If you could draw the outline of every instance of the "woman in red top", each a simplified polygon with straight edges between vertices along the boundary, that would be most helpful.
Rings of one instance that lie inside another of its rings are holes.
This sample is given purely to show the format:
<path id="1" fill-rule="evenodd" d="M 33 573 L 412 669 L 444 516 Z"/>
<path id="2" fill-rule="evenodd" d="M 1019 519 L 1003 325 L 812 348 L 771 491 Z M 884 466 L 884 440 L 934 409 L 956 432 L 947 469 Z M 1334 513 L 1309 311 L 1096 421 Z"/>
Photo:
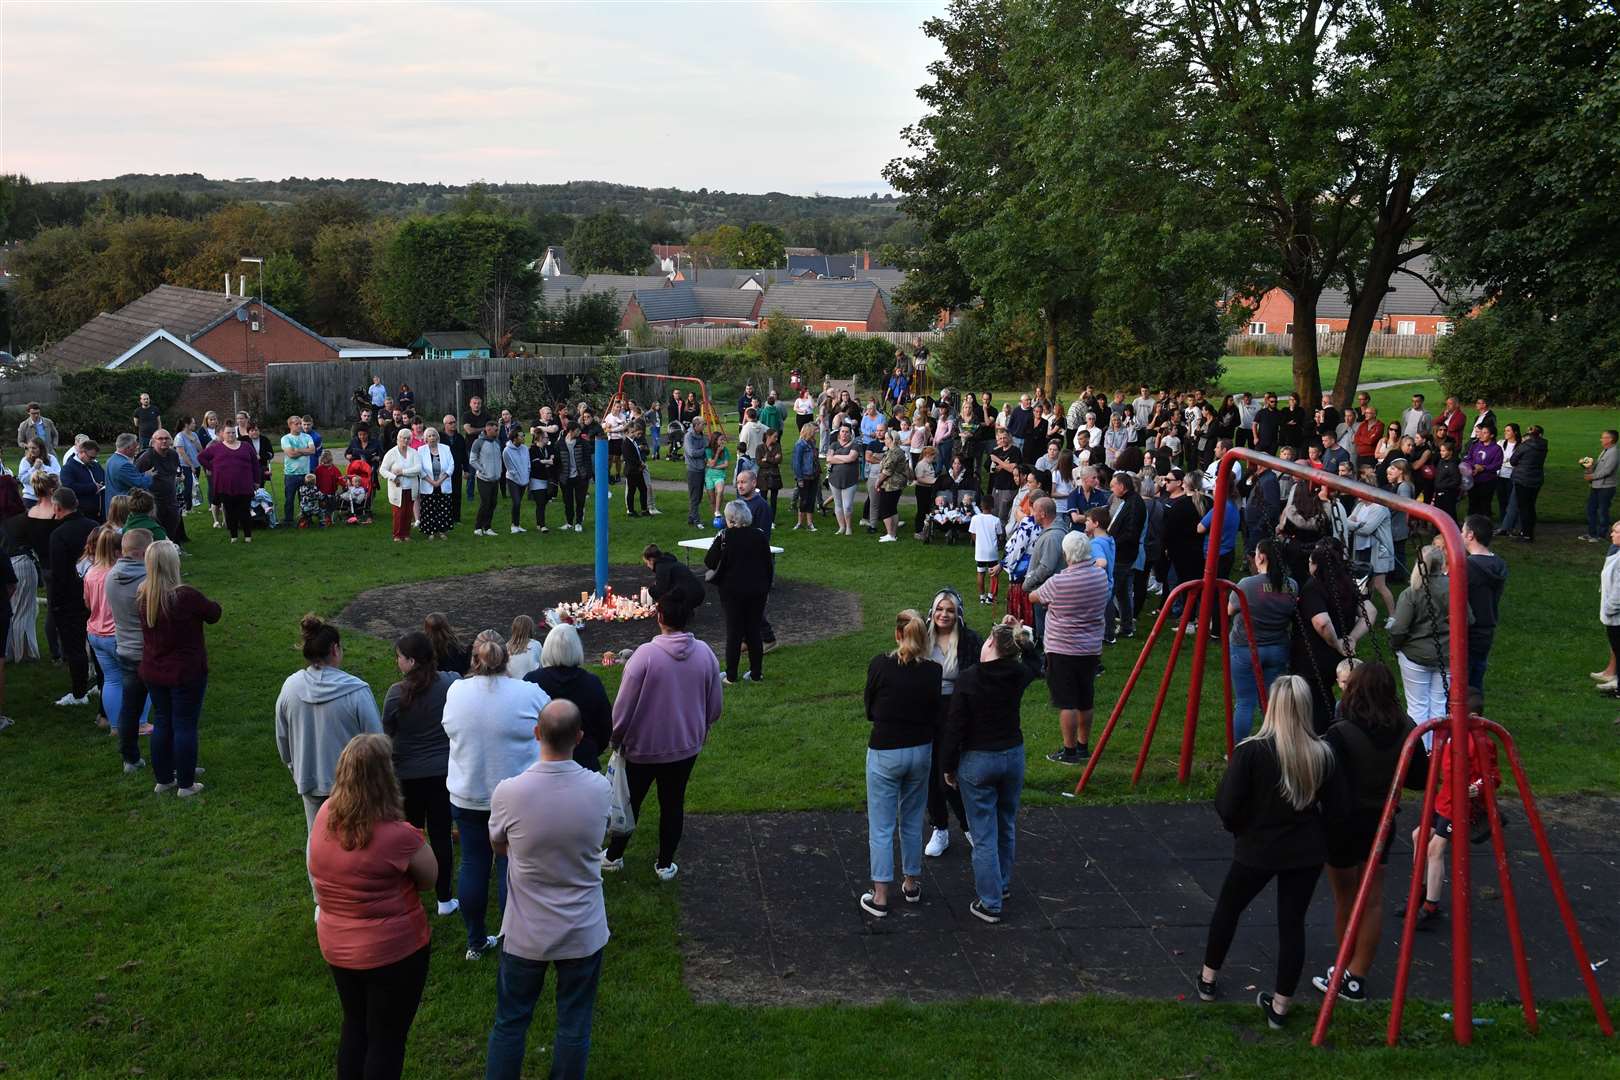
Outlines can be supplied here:
<path id="1" fill-rule="evenodd" d="M 381 734 L 360 734 L 347 743 L 337 762 L 331 793 L 316 816 L 309 841 L 308 867 L 317 895 L 317 935 L 323 957 L 329 965 L 343 1009 L 337 1068 L 337 1077 L 376 1080 L 401 1077 L 407 1035 L 417 1011 L 429 967 L 430 929 L 418 891 L 434 888 L 438 861 L 418 830 L 405 822 L 402 799 L 392 762 L 392 740 Z"/>
<path id="2" fill-rule="evenodd" d="M 141 618 L 143 645 L 139 673 L 148 690 L 154 714 L 150 748 L 156 793 L 175 791 L 181 798 L 199 794 L 204 786 L 197 781 L 198 723 L 207 682 L 207 660 L 203 624 L 219 622 L 222 612 L 220 605 L 181 581 L 179 549 L 171 540 L 153 542 L 145 556 L 147 576 L 137 591 L 137 608 Z"/>

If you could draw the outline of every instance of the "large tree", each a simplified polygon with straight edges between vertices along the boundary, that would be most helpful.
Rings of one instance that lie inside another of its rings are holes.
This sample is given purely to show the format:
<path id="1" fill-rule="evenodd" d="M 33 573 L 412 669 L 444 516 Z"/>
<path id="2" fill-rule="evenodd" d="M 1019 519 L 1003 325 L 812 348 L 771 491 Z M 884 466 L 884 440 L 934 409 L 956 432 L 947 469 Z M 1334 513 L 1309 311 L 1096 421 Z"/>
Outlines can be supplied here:
<path id="1" fill-rule="evenodd" d="M 521 219 L 477 212 L 413 219 L 402 224 L 391 239 L 375 271 L 373 291 L 382 328 L 396 340 L 411 340 L 424 331 L 448 329 L 478 330 L 497 348 L 529 321 L 538 287 L 538 274 L 527 265 L 535 258 L 533 235 Z"/>
<path id="2" fill-rule="evenodd" d="M 649 243 L 639 229 L 620 212 L 609 209 L 582 219 L 575 225 L 567 245 L 569 260 L 575 272 L 584 275 L 597 273 L 639 274 L 647 267 L 651 259 Z"/>

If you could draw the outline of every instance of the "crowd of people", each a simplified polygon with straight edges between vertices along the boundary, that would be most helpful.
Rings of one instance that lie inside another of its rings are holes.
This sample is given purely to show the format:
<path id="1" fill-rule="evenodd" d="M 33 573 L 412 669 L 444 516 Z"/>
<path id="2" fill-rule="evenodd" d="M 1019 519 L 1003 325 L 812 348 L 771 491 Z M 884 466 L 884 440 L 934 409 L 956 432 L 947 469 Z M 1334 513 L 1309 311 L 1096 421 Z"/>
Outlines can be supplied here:
<path id="1" fill-rule="evenodd" d="M 431 924 L 417 893 L 433 891 L 438 917 L 460 914 L 469 962 L 500 954 L 487 1075 L 515 1077 L 548 965 L 558 976 L 554 1075 L 583 1076 L 607 927 L 600 875 L 622 870 L 632 834 L 607 829 L 617 810 L 633 818 L 656 785 L 660 804 L 655 876 L 675 879 L 686 789 L 729 684 L 758 679 L 775 638 L 764 610 L 774 577 L 770 540 L 787 463 L 798 531 L 831 512 L 844 536 L 859 522 L 886 544 L 901 539 L 901 493 L 916 488 L 914 538 L 972 542 L 980 607 L 1006 606 L 981 638 L 955 588 L 896 616 L 892 650 L 870 661 L 865 690 L 871 888 L 858 901 L 872 919 L 922 899 L 922 860 L 949 849 L 952 817 L 972 847 L 973 917 L 996 924 L 1011 898 L 1025 761 L 1022 698 L 1041 679 L 1057 719 L 1053 763 L 1085 763 L 1104 654 L 1214 557 L 1237 588 L 1227 607 L 1235 744 L 1215 805 L 1237 844 L 1212 920 L 1198 994 L 1212 1000 L 1242 911 L 1276 879 L 1279 945 L 1276 984 L 1257 999 L 1272 1027 L 1284 1024 L 1305 965 L 1304 913 L 1326 866 L 1342 937 L 1357 887 L 1370 875 L 1373 899 L 1345 969 L 1312 980 L 1360 999 L 1376 952 L 1384 868 L 1372 835 L 1405 737 L 1464 691 L 1479 708 L 1508 573 L 1490 546 L 1499 534 L 1534 542 L 1547 447 L 1539 427 L 1502 424 L 1481 400 L 1471 425 L 1454 398 L 1432 417 L 1421 399 L 1387 425 L 1368 401 L 1344 411 L 1192 393 L 1084 394 L 1064 410 L 1029 393 L 998 408 L 989 395 L 911 395 L 902 369 L 879 401 L 796 385 L 788 402 L 743 390 L 735 452 L 688 392 L 670 398 L 671 440 L 688 467 L 689 524 L 716 526 L 704 573 L 726 614 L 725 663 L 688 629 L 706 584 L 654 545 L 645 552 L 659 632 L 631 655 L 615 696 L 586 668 L 578 632 L 564 624 L 539 637 L 528 615 L 466 643 L 439 613 L 394 643 L 399 679 L 382 694 L 345 669 L 340 630 L 312 615 L 301 626 L 304 666 L 286 679 L 275 707 L 275 742 L 304 810 L 316 931 L 342 1006 L 339 1075 L 396 1076 L 427 975 Z M 294 415 L 275 446 L 250 417 L 183 419 L 173 436 L 145 395 L 104 469 L 95 442 L 81 437 L 58 465 L 55 426 L 33 406 L 21 429 L 16 505 L 4 519 L 7 658 L 36 658 L 37 585 L 46 588 L 46 643 L 65 660 L 71 686 L 58 705 L 98 704 L 128 774 L 151 765 L 156 793 L 189 798 L 202 792 L 198 725 L 209 674 L 203 627 L 222 618 L 221 606 L 181 580 L 186 513 L 208 505 L 213 524 L 250 543 L 255 521 L 306 528 L 366 520 L 379 486 L 387 492 L 395 541 L 443 538 L 476 500 L 474 535 L 491 536 L 498 501 L 507 499 L 515 533 L 528 497 L 541 532 L 552 491 L 563 491 L 566 529 L 582 530 L 589 483 L 624 481 L 626 514 L 653 513 L 645 464 L 661 452 L 662 406 L 613 397 L 599 419 L 589 404 L 542 406 L 533 423 L 485 413 L 479 398 L 435 428 L 376 382 L 351 431 L 341 475 L 312 420 Z M 1233 468 L 1220 533 L 1210 504 L 1225 449 L 1244 444 L 1462 515 L 1467 566 L 1449 566 L 1443 548 L 1400 510 L 1260 466 Z M 1614 693 L 1620 644 L 1620 524 L 1607 521 L 1620 453 L 1612 430 L 1586 469 L 1589 526 L 1614 544 L 1602 570 L 1602 617 L 1613 653 L 1598 686 Z M 1488 745 L 1469 743 L 1470 792 L 1454 794 L 1442 773 L 1420 928 L 1442 918 L 1444 850 L 1481 786 L 1500 782 Z M 1467 636 L 1468 689 L 1448 684 L 1450 635 Z M 265 489 L 278 448 L 285 473 L 281 519 Z M 1449 625 L 1450 589 L 1466 589 L 1468 626 Z M 609 476 L 595 477 L 594 440 L 608 440 Z M 601 773 L 607 752 L 619 756 L 622 794 Z M 790 455 L 782 447 L 787 416 L 798 426 Z"/>

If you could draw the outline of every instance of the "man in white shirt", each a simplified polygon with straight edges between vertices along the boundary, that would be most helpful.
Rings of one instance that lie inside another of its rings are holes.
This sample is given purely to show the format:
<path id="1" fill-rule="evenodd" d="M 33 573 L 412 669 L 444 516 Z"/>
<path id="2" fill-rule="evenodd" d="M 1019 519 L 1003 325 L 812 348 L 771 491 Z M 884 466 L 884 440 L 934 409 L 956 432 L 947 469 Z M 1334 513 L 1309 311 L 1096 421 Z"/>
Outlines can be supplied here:
<path id="1" fill-rule="evenodd" d="M 739 431 L 738 440 L 739 451 L 751 459 L 757 459 L 759 449 L 763 442 L 767 428 L 763 423 L 759 422 L 756 409 L 750 408 L 744 414 L 745 419 Z"/>
<path id="2" fill-rule="evenodd" d="M 540 744 L 540 760 L 520 774 L 500 782 L 493 791 L 488 827 L 491 847 L 508 860 L 508 895 L 503 920 L 496 1020 L 488 1041 L 485 1077 L 516 1080 L 521 1076 L 527 1034 L 549 965 L 557 968 L 556 1013 L 551 1076 L 585 1077 L 595 1000 L 605 946 L 609 938 L 601 880 L 601 841 L 608 825 L 612 795 L 608 779 L 577 764 L 572 755 L 582 736 L 581 716 L 575 704 L 558 698 L 541 710 L 535 732 Z"/>
<path id="3" fill-rule="evenodd" d="M 1238 398 L 1239 420 L 1239 425 L 1235 435 L 1235 441 L 1237 446 L 1250 446 L 1252 441 L 1252 433 L 1251 429 L 1255 415 L 1259 409 L 1259 405 L 1254 401 L 1252 393 L 1245 392 Z"/>
<path id="4" fill-rule="evenodd" d="M 1146 424 L 1156 403 L 1150 392 L 1148 385 L 1140 385 L 1137 398 L 1132 402 L 1134 414 L 1139 424 Z"/>
<path id="5" fill-rule="evenodd" d="M 1424 408 L 1424 394 L 1413 394 L 1411 407 L 1401 413 L 1401 434 L 1404 436 L 1429 435 L 1432 425 L 1432 415 Z"/>

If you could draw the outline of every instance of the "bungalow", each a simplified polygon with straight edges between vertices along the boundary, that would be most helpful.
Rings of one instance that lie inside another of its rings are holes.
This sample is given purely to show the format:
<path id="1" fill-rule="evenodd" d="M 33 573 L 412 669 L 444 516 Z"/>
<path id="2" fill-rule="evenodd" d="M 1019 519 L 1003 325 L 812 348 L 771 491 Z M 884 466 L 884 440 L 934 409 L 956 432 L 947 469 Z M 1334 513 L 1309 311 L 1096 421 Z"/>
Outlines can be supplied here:
<path id="1" fill-rule="evenodd" d="M 761 319 L 773 314 L 780 314 L 802 321 L 808 329 L 829 332 L 854 332 L 883 331 L 888 329 L 887 309 L 881 290 L 871 281 L 844 282 L 784 282 L 771 285 L 765 292 L 759 314 Z"/>
<path id="2" fill-rule="evenodd" d="M 475 358 L 487 359 L 491 357 L 491 346 L 481 335 L 474 332 L 441 331 L 424 333 L 410 345 L 413 350 L 419 350 L 423 358 L 441 360 Z"/>
<path id="3" fill-rule="evenodd" d="M 737 288 L 712 288 L 679 283 L 666 288 L 636 290 L 628 299 L 621 323 L 621 329 L 629 329 L 640 316 L 651 327 L 670 328 L 685 326 L 756 326 L 763 295 L 760 291 Z"/>
<path id="4" fill-rule="evenodd" d="M 43 353 L 40 360 L 48 370 L 66 371 L 141 366 L 195 372 L 234 372 L 242 375 L 263 376 L 266 364 L 408 356 L 408 351 L 362 341 L 321 336 L 274 307 L 255 298 L 163 284 L 115 312 L 103 312 Z"/>
<path id="5" fill-rule="evenodd" d="M 1447 335 L 1455 328 L 1454 308 L 1460 303 L 1477 302 L 1483 294 L 1480 289 L 1447 287 L 1436 279 L 1434 266 L 1428 256 L 1419 256 L 1394 273 L 1374 321 L 1373 332 L 1403 335 Z M 1279 287 L 1267 291 L 1256 305 L 1245 331 L 1250 336 L 1294 333 L 1294 306 L 1291 294 Z M 1324 290 L 1319 299 L 1315 326 L 1316 334 L 1344 332 L 1347 328 L 1352 305 L 1343 287 L 1334 286 Z"/>

